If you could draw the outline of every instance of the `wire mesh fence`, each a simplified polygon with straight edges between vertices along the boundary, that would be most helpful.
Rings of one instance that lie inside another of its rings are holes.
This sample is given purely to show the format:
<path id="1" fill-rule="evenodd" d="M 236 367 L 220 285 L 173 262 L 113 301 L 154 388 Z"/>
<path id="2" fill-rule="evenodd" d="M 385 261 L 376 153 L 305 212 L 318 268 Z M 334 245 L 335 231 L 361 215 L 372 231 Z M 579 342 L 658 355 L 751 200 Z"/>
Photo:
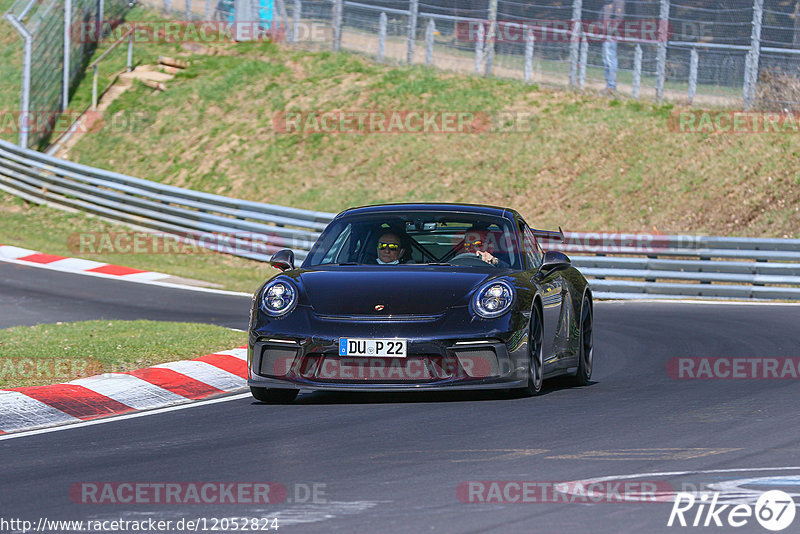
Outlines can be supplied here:
<path id="1" fill-rule="evenodd" d="M 59 113 L 66 109 L 70 94 L 81 77 L 86 65 L 97 46 L 97 32 L 103 32 L 104 23 L 121 20 L 133 3 L 126 0 L 17 0 L 4 15 L 21 37 L 23 49 L 22 82 L 19 113 L 20 133 L 19 145 L 36 147 L 43 140 L 48 138 Z"/>
<path id="2" fill-rule="evenodd" d="M 285 30 L 287 39 L 302 46 L 341 49 L 362 53 L 383 62 L 425 64 L 448 70 L 523 79 L 545 85 L 568 85 L 579 89 L 608 90 L 632 96 L 688 102 L 701 105 L 793 111 L 800 109 L 800 0 L 493 0 L 233 0 L 226 12 L 233 23 L 268 17 Z M 211 4 L 224 2 L 161 0 L 141 0 L 178 19 L 213 14 Z"/>
<path id="3" fill-rule="evenodd" d="M 699 105 L 800 112 L 800 0 L 536 0 L 532 2 L 513 0 L 139 0 L 140 4 L 155 8 L 169 21 L 212 21 L 230 24 L 235 40 L 252 40 L 265 35 L 305 47 L 351 50 L 388 63 L 426 64 L 447 70 L 522 79 L 533 83 L 570 86 L 577 89 L 604 90 L 636 97 L 685 101 Z M 125 0 L 18 0 L 8 14 L 27 30 L 30 49 L 29 109 L 54 109 L 64 85 L 63 20 L 70 3 L 72 24 L 83 25 L 112 17 L 121 18 L 130 4 Z M 93 42 L 69 41 L 69 83 L 73 83 L 93 50 Z"/>

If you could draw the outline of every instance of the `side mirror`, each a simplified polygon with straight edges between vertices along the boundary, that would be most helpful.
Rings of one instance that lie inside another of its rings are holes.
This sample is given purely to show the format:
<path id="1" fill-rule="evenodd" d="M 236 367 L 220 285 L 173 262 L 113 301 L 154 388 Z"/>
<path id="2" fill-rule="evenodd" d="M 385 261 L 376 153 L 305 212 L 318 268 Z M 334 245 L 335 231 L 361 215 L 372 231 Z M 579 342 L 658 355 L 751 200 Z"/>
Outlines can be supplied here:
<path id="1" fill-rule="evenodd" d="M 540 272 L 547 272 L 567 268 L 571 265 L 571 261 L 567 255 L 559 251 L 547 251 L 544 256 L 542 265 L 540 267 Z"/>
<path id="2" fill-rule="evenodd" d="M 294 269 L 294 254 L 292 250 L 288 249 L 283 249 L 274 254 L 269 261 L 270 265 L 282 271 Z"/>

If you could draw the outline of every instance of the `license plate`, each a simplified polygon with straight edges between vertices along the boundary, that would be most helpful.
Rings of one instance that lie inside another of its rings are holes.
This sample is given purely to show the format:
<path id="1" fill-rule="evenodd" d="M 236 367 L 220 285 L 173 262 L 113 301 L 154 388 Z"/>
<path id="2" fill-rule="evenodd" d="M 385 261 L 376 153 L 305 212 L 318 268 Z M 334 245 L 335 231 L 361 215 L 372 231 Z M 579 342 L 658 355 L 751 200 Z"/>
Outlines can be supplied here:
<path id="1" fill-rule="evenodd" d="M 405 339 L 368 339 L 346 338 L 340 338 L 339 345 L 339 356 L 355 356 L 378 357 L 406 357 L 406 350 L 407 344 Z"/>

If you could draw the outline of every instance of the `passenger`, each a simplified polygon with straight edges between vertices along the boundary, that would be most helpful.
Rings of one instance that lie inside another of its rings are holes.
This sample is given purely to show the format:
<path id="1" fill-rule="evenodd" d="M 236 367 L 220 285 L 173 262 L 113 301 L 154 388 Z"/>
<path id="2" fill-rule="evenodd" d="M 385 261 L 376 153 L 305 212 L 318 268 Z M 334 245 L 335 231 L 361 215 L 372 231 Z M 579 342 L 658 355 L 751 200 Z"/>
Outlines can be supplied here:
<path id="1" fill-rule="evenodd" d="M 463 246 L 465 253 L 472 253 L 488 264 L 503 268 L 507 268 L 508 264 L 492 254 L 494 252 L 495 244 L 489 232 L 484 230 L 470 230 L 465 233 Z"/>

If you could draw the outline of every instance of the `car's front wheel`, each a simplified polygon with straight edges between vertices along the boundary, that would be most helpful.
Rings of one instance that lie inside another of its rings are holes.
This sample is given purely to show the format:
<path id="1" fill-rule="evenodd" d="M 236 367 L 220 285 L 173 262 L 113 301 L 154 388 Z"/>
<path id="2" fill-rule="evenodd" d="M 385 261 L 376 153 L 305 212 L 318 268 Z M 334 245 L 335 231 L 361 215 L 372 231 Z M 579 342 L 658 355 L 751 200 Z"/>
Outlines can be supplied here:
<path id="1" fill-rule="evenodd" d="M 534 306 L 531 317 L 531 323 L 529 336 L 528 381 L 527 386 L 521 388 L 520 392 L 526 396 L 536 396 L 541 392 L 543 381 L 543 325 L 541 315 L 537 307 Z"/>
<path id="2" fill-rule="evenodd" d="M 299 390 L 295 389 L 281 389 L 257 387 L 251 386 L 250 388 L 252 396 L 257 400 L 262 402 L 279 404 L 290 403 L 297 397 Z"/>

